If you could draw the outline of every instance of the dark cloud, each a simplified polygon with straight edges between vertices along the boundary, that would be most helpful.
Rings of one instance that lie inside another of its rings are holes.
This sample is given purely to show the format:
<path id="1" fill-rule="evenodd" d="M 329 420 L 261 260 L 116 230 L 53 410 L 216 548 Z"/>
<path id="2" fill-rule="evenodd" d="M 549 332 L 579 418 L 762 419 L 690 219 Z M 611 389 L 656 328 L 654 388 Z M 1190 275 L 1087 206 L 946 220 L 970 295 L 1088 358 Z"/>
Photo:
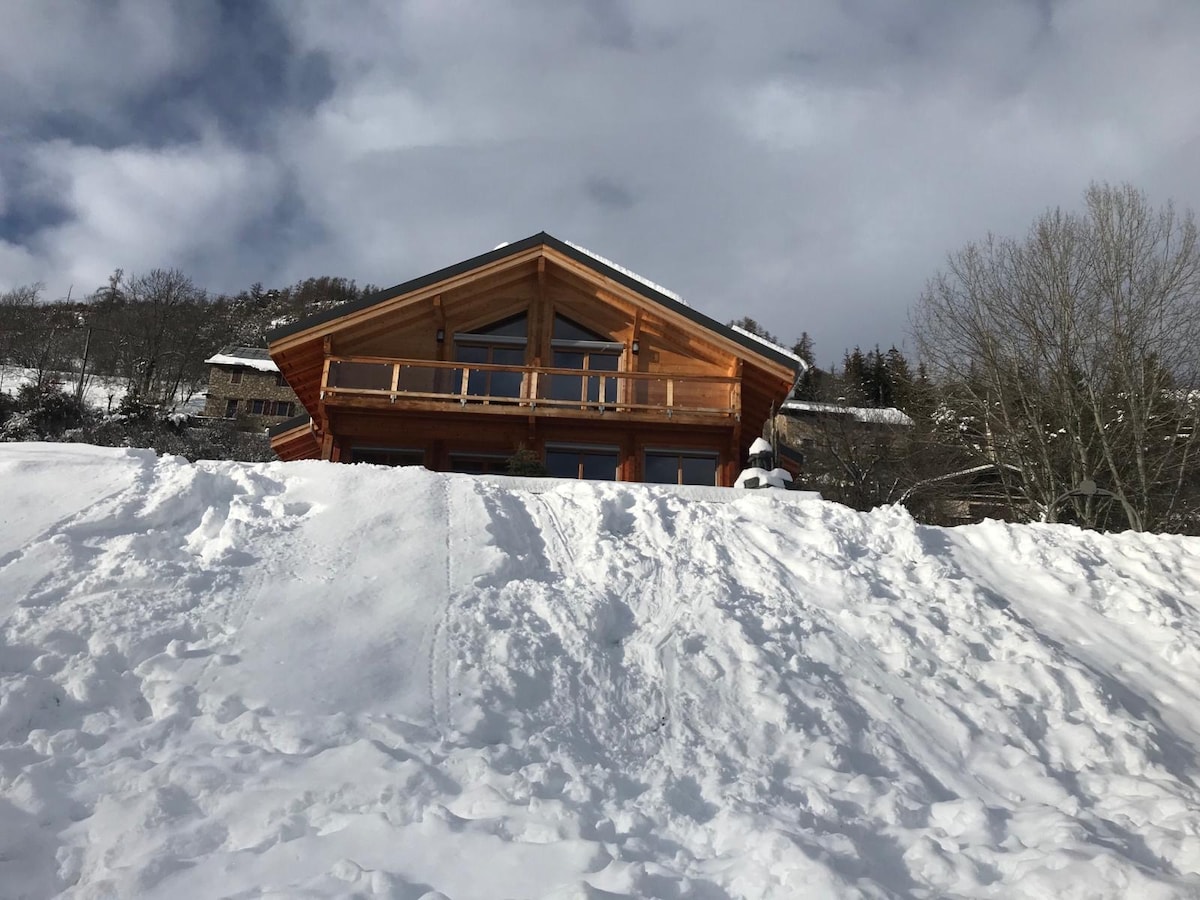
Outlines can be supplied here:
<path id="1" fill-rule="evenodd" d="M 583 7 L 586 12 L 585 25 L 580 31 L 585 40 L 592 41 L 602 46 L 631 51 L 635 49 L 635 27 L 625 3 L 620 0 L 583 0 Z"/>
<path id="2" fill-rule="evenodd" d="M 1158 200 L 1197 204 L 1193 86 L 1200 76 L 1200 7 L 1191 0 L 1001 0 L 997 2 L 838 0 L 736 6 L 704 0 L 644 4 L 599 0 L 570 4 L 520 0 L 502 7 L 441 0 L 259 3 L 113 0 L 103 3 L 16 0 L 0 36 L 0 287 L 31 280 L 98 285 L 111 268 L 177 264 L 215 291 L 331 273 L 388 285 L 543 229 L 597 251 L 679 292 L 718 319 L 750 315 L 786 339 L 808 330 L 823 361 L 839 358 L 843 347 L 903 342 L 909 306 L 949 251 L 989 231 L 1018 234 L 1047 205 L 1076 205 L 1090 179 L 1132 180 Z"/>
<path id="3" fill-rule="evenodd" d="M 605 177 L 590 177 L 584 181 L 584 191 L 587 197 L 599 206 L 614 210 L 623 211 L 630 209 L 635 204 L 637 197 L 633 190 L 612 179 Z"/>

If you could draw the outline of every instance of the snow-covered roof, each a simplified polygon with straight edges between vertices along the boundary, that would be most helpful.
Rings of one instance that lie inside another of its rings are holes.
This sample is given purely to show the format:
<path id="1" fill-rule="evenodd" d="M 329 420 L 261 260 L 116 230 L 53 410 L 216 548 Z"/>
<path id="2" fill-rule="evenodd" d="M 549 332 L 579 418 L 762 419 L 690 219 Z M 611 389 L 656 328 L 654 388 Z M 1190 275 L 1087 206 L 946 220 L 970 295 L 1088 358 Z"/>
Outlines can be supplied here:
<path id="1" fill-rule="evenodd" d="M 566 244 L 574 249 L 627 276 L 683 305 L 689 305 L 680 295 L 652 281 L 625 267 L 582 246 L 563 239 L 562 243 Z M 501 247 L 508 246 L 502 243 Z"/>
<path id="2" fill-rule="evenodd" d="M 250 368 L 265 372 L 279 372 L 279 368 L 269 355 L 269 351 L 265 348 L 235 346 L 226 348 L 204 361 L 206 364 L 236 366 Z"/>
<path id="3" fill-rule="evenodd" d="M 810 367 L 808 363 L 801 357 L 780 345 L 773 342 L 761 336 L 734 324 L 730 326 L 732 330 L 761 344 L 773 350 L 778 353 L 787 357 L 799 364 L 803 371 L 807 371 Z"/>
<path id="4" fill-rule="evenodd" d="M 864 408 L 809 401 L 791 400 L 781 405 L 781 410 L 788 411 L 839 414 L 852 416 L 856 421 L 865 423 L 912 426 L 914 421 L 898 408 Z"/>

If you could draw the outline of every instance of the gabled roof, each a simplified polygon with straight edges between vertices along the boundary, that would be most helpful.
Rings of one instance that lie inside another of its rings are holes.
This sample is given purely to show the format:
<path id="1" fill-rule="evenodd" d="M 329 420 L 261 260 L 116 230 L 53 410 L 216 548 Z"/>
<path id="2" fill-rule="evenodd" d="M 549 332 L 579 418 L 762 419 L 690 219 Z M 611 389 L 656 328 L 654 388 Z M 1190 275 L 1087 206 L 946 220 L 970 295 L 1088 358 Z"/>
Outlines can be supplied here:
<path id="1" fill-rule="evenodd" d="M 231 346 L 223 349 L 213 356 L 205 360 L 205 364 L 218 365 L 242 366 L 266 372 L 279 372 L 278 365 L 271 359 L 268 348 L 237 346 Z"/>
<path id="2" fill-rule="evenodd" d="M 274 329 L 267 333 L 267 341 L 271 343 L 361 310 L 367 309 L 402 295 L 423 289 L 487 265 L 545 246 L 613 281 L 641 296 L 674 312 L 760 356 L 796 371 L 798 358 L 784 350 L 719 322 L 689 306 L 679 296 L 592 252 L 556 238 L 544 231 L 519 241 L 502 245 L 491 251 L 375 293 Z"/>

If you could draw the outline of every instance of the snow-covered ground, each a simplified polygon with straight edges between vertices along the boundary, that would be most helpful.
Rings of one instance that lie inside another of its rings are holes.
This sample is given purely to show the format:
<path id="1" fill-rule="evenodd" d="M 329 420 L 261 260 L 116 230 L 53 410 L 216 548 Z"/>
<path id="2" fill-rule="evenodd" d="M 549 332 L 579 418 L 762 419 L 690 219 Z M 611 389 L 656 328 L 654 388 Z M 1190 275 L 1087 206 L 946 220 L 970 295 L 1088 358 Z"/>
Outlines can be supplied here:
<path id="1" fill-rule="evenodd" d="M 85 378 L 83 398 L 86 404 L 102 412 L 111 412 L 117 409 L 127 390 L 126 379 L 119 377 L 92 374 Z M 14 392 L 25 384 L 36 383 L 38 376 L 37 370 L 11 366 L 0 366 L 0 391 Z M 176 408 L 179 413 L 199 414 L 204 410 L 207 393 L 207 387 L 202 388 L 178 403 Z M 67 393 L 73 393 L 78 382 L 78 372 L 51 373 L 51 380 L 58 383 Z"/>
<path id="2" fill-rule="evenodd" d="M 126 393 L 125 380 L 120 378 L 92 375 L 85 378 L 84 401 L 89 405 L 103 411 L 115 410 Z M 36 383 L 38 378 L 37 370 L 10 366 L 0 366 L 0 390 L 14 392 L 23 385 Z M 78 373 L 51 373 L 51 380 L 61 385 L 64 391 L 73 394 L 78 382 Z"/>
<path id="3" fill-rule="evenodd" d="M 1087 534 L 1066 526 L 923 528 L 895 508 L 867 514 L 759 490 L 725 503 L 679 497 L 666 488 L 568 482 L 540 493 L 461 476 L 312 462 L 262 465 L 204 463 L 80 445 L 0 444 L 0 896 L 96 898 L 702 898 L 942 897 L 1155 898 L 1200 896 L 1200 540 L 1177 537 Z"/>

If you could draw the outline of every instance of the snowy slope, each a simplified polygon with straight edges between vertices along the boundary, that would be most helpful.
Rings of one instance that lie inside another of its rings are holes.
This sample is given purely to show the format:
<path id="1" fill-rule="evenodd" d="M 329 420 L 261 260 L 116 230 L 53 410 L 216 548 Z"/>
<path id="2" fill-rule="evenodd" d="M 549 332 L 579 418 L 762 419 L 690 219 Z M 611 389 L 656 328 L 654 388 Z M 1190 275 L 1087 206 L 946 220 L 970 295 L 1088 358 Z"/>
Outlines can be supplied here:
<path id="1" fill-rule="evenodd" d="M 1175 537 L 1085 534 L 1065 526 L 928 529 L 890 508 L 866 516 L 822 501 L 791 502 L 757 491 L 728 504 L 681 498 L 662 488 L 569 482 L 540 494 L 459 476 L 318 463 L 194 465 L 148 452 L 32 444 L 0 446 L 0 898 L 336 897 L 447 898 L 1200 897 L 1200 540 Z"/>

